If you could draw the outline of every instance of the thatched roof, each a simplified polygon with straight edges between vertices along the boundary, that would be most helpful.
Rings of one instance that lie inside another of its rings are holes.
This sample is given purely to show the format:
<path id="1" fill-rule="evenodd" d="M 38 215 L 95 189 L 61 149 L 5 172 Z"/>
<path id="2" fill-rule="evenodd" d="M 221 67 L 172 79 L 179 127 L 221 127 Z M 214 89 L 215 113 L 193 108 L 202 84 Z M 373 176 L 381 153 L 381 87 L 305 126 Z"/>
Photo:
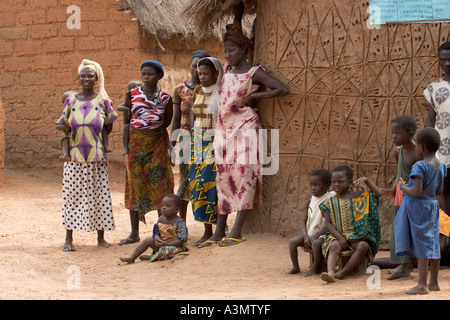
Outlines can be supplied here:
<path id="1" fill-rule="evenodd" d="M 225 31 L 226 24 L 232 22 L 233 18 L 232 13 L 232 7 L 235 3 L 239 3 L 239 0 L 198 0 L 194 1 L 190 0 L 124 0 L 125 4 L 132 10 L 145 31 L 157 37 L 165 38 L 180 37 L 187 39 L 199 40 L 206 38 L 213 38 L 221 40 L 222 33 Z M 245 30 L 250 30 L 252 19 L 247 17 L 243 22 L 243 26 Z M 244 1 L 247 2 L 252 2 L 256 3 L 256 0 Z"/>
<path id="2" fill-rule="evenodd" d="M 185 18 L 193 25 L 202 30 L 208 29 L 225 21 L 232 21 L 234 16 L 233 12 L 233 8 L 241 3 L 244 5 L 244 17 L 242 23 L 244 30 L 251 26 L 252 21 L 256 12 L 256 6 L 259 0 L 186 0 L 181 12 L 180 15 Z"/>

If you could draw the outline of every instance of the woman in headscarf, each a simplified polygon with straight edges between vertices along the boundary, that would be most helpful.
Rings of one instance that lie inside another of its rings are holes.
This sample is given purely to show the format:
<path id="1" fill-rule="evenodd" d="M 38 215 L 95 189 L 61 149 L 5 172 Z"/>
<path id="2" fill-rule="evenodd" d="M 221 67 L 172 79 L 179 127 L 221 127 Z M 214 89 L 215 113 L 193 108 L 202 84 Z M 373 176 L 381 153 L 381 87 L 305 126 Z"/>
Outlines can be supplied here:
<path id="1" fill-rule="evenodd" d="M 262 168 L 260 152 L 258 147 L 259 141 L 258 137 L 261 126 L 258 115 L 254 107 L 257 99 L 272 98 L 286 95 L 290 92 L 285 85 L 258 66 L 254 66 L 246 60 L 247 52 L 252 42 L 243 34 L 230 28 L 224 35 L 224 49 L 225 57 L 228 63 L 224 67 L 225 72 L 220 86 L 219 101 L 219 109 L 214 144 L 217 173 L 216 183 L 218 196 L 218 206 L 217 227 L 213 235 L 209 240 L 218 242 L 220 246 L 227 246 L 237 244 L 245 240 L 242 236 L 241 231 L 247 212 L 254 207 L 254 203 L 261 199 L 262 176 L 261 174 Z M 225 234 L 226 223 L 228 215 L 234 212 L 238 212 L 234 225 L 229 233 Z M 246 137 L 255 139 L 246 144 Z M 266 90 L 260 91 L 262 85 Z"/>
<path id="2" fill-rule="evenodd" d="M 124 105 L 129 108 L 131 113 L 129 141 L 128 146 L 129 152 L 126 157 L 125 206 L 130 211 L 131 233 L 127 238 L 121 240 L 118 244 L 128 244 L 140 241 L 139 234 L 139 221 L 145 222 L 145 214 L 150 211 L 158 210 L 165 195 L 173 193 L 174 181 L 168 150 L 167 138 L 167 127 L 171 124 L 173 109 L 172 97 L 160 88 L 158 84 L 160 79 L 164 76 L 163 66 L 160 62 L 153 60 L 147 60 L 141 64 L 141 77 L 143 85 L 127 92 Z"/>
<path id="3" fill-rule="evenodd" d="M 219 89 L 221 80 L 223 76 L 223 70 L 222 65 L 218 59 L 210 57 L 199 59 L 198 66 L 198 72 L 201 85 L 194 89 L 194 100 L 192 109 L 195 119 L 191 144 L 192 161 L 189 168 L 189 186 L 194 217 L 195 221 L 203 222 L 205 228 L 203 236 L 195 243 L 200 247 L 204 247 L 213 243 L 208 240 L 213 234 L 212 225 L 216 224 L 217 214 L 216 169 L 214 159 L 214 130 L 217 121 Z"/>
<path id="4" fill-rule="evenodd" d="M 191 110 L 193 102 L 193 91 L 200 83 L 198 75 L 197 64 L 200 59 L 211 56 L 206 51 L 202 50 L 196 50 L 191 54 L 190 63 L 190 77 L 191 78 L 176 86 L 173 97 L 173 118 L 171 128 L 171 140 L 174 147 L 179 138 L 181 144 L 183 137 L 178 135 L 179 129 L 186 130 L 185 135 L 191 132 L 192 126 L 192 115 Z M 186 221 L 186 216 L 187 206 L 190 199 L 188 174 L 189 168 L 189 164 L 182 161 L 179 165 L 179 186 L 177 194 L 182 200 L 182 204 L 180 210 L 180 217 Z M 179 156 L 183 157 L 183 153 Z"/>
<path id="5" fill-rule="evenodd" d="M 64 162 L 63 187 L 62 225 L 66 228 L 66 238 L 63 251 L 75 251 L 73 244 L 73 230 L 82 231 L 97 231 L 98 245 L 105 247 L 109 246 L 104 237 L 104 230 L 115 230 L 109 186 L 107 158 L 103 143 L 102 130 L 106 126 L 109 133 L 112 128 L 112 124 L 118 117 L 104 88 L 104 77 L 102 69 L 98 63 L 84 59 L 78 69 L 78 77 L 82 90 L 77 93 L 71 95 L 65 100 L 62 113 L 56 124 L 56 128 L 62 131 L 66 128 L 70 128 L 69 148 L 71 161 Z M 94 88 L 97 81 L 99 85 L 99 93 Z"/>

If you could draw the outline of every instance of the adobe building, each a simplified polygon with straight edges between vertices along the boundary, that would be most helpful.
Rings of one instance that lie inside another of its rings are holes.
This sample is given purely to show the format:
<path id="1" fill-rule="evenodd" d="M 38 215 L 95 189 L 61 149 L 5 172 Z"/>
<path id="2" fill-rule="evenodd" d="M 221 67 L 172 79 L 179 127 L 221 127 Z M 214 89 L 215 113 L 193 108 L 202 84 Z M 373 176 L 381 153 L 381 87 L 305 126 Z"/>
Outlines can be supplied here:
<path id="1" fill-rule="evenodd" d="M 264 177 L 264 204 L 247 222 L 248 228 L 289 236 L 299 233 L 299 222 L 306 199 L 310 196 L 308 177 L 313 170 L 322 167 L 331 170 L 339 164 L 346 164 L 354 168 L 355 178 L 366 176 L 373 180 L 380 187 L 392 186 L 396 173 L 396 161 L 392 155 L 393 146 L 390 125 L 393 119 L 402 114 L 409 114 L 416 119 L 419 129 L 424 127 L 427 116 L 428 104 L 422 94 L 427 85 L 442 76 L 437 57 L 437 50 L 440 44 L 450 39 L 450 23 L 400 23 L 380 25 L 376 28 L 367 23 L 369 18 L 368 1 L 348 0 L 267 0 L 258 2 L 257 12 L 255 62 L 260 63 L 288 86 L 291 92 L 288 96 L 272 100 L 261 101 L 258 107 L 264 128 L 279 129 L 280 170 L 277 175 Z M 382 242 L 389 242 L 392 213 L 392 201 L 386 197 L 380 199 L 380 215 L 382 227 Z"/>
<path id="2" fill-rule="evenodd" d="M 6 150 L 4 154 L 5 166 L 12 169 L 53 169 L 62 171 L 62 165 L 58 160 L 61 150 L 60 145 L 61 133 L 56 131 L 54 123 L 59 118 L 62 108 L 61 96 L 65 91 L 80 89 L 77 79 L 77 69 L 83 59 L 95 60 L 102 66 L 105 76 L 105 87 L 116 108 L 124 100 L 127 84 L 131 80 L 140 78 L 140 66 L 143 61 L 150 59 L 158 60 L 163 64 L 166 76 L 160 82 L 161 88 L 172 94 L 176 84 L 188 79 L 190 56 L 192 52 L 198 49 L 205 49 L 215 56 L 223 52 L 221 42 L 209 39 L 203 40 L 186 38 L 189 31 L 181 27 L 181 22 L 168 33 L 162 34 L 161 27 L 153 23 L 150 29 L 141 24 L 129 6 L 132 1 L 98 0 L 76 0 L 72 1 L 56 0 L 0 0 L 0 100 L 2 100 L 6 119 L 4 130 Z M 117 165 L 119 170 L 123 167 L 122 146 L 122 118 L 115 121 L 110 140 L 114 152 L 108 156 L 113 165 Z M 171 18 L 163 1 L 159 6 L 153 5 L 152 14 L 156 17 L 165 15 L 167 19 Z M 71 8 L 79 8 L 79 26 L 77 26 L 77 12 Z M 111 170 L 113 175 L 118 170 Z"/>

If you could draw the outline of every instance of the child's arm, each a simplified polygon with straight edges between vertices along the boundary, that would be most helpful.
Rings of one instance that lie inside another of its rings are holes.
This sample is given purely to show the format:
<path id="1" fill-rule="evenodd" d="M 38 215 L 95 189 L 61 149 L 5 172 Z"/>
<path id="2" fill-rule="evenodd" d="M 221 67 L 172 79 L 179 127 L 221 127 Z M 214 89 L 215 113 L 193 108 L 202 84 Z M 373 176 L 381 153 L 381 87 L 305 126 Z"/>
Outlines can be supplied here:
<path id="1" fill-rule="evenodd" d="M 423 184 L 423 180 L 421 177 L 417 176 L 416 176 L 412 179 L 414 179 L 414 186 L 412 187 L 408 187 L 406 183 L 401 178 L 400 181 L 401 185 L 400 188 L 403 192 L 409 195 L 416 197 L 420 197 L 422 193 Z"/>
<path id="2" fill-rule="evenodd" d="M 396 178 L 392 187 L 388 189 L 384 188 L 380 188 L 381 193 L 385 195 L 387 195 L 392 198 L 395 198 L 395 194 L 396 188 L 397 180 Z"/>
<path id="3" fill-rule="evenodd" d="M 311 242 L 308 235 L 307 229 L 306 229 L 308 217 L 308 210 L 311 200 L 311 198 L 305 202 L 305 204 L 301 221 L 301 233 L 303 237 L 305 245 L 306 248 L 306 243 L 308 242 L 310 248 L 311 246 Z"/>
<path id="4" fill-rule="evenodd" d="M 325 211 L 322 211 L 322 213 L 324 217 L 326 222 L 326 226 L 331 235 L 333 235 L 341 245 L 342 249 L 347 249 L 349 245 L 348 244 L 347 240 L 335 227 L 332 223 L 331 220 L 329 213 Z"/>
<path id="5" fill-rule="evenodd" d="M 375 195 L 376 198 L 378 198 L 383 195 L 383 193 L 371 180 L 366 177 L 363 177 L 355 181 L 355 185 L 360 185 L 364 182 Z"/>

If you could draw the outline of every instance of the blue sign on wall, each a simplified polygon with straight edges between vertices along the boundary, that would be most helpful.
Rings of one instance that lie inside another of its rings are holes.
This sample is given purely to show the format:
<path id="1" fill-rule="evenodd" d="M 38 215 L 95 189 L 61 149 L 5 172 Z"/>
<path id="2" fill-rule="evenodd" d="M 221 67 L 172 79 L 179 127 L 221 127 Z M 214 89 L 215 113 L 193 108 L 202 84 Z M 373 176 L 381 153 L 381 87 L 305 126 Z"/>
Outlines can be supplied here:
<path id="1" fill-rule="evenodd" d="M 370 0 L 370 23 L 376 25 L 394 22 L 437 22 L 441 19 L 442 22 L 450 21 L 450 0 Z"/>

